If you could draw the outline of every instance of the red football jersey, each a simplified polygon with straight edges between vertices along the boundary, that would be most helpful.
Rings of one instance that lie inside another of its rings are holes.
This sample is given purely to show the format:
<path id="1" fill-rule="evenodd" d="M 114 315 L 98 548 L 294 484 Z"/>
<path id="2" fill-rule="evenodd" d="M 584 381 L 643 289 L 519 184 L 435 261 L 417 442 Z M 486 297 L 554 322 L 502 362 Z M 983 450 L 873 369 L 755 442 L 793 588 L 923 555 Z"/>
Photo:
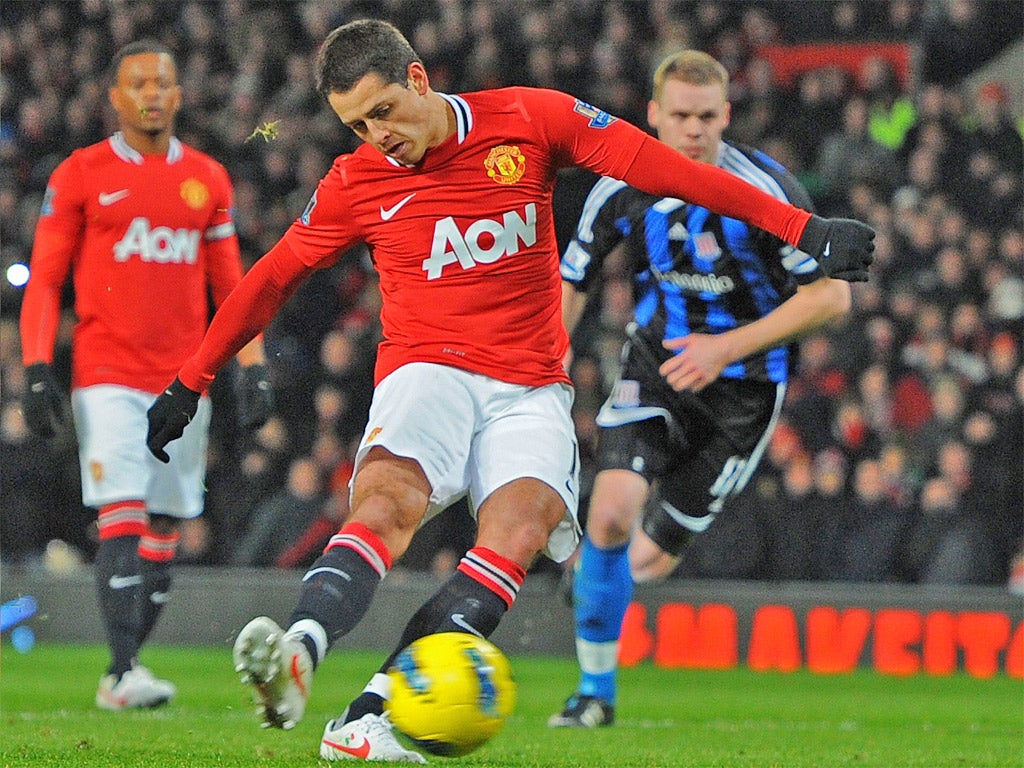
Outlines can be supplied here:
<path id="1" fill-rule="evenodd" d="M 311 270 L 332 265 L 355 243 L 367 242 L 381 282 L 383 337 L 377 357 L 376 381 L 405 363 L 420 361 L 451 365 L 513 383 L 533 386 L 569 381 L 561 365 L 569 344 L 560 313 L 561 281 L 551 202 L 558 169 L 580 165 L 602 175 L 622 178 L 654 193 L 683 195 L 713 208 L 719 196 L 726 200 L 724 213 L 768 223 L 771 231 L 794 227 L 793 217 L 808 216 L 712 167 L 691 161 L 631 125 L 561 92 L 518 87 L 444 97 L 455 112 L 457 132 L 412 167 L 402 166 L 367 144 L 338 158 L 318 186 L 305 211 L 273 249 L 256 264 L 219 313 L 197 355 L 178 373 L 185 386 L 204 390 L 227 359 L 267 323 Z"/>
<path id="2" fill-rule="evenodd" d="M 201 342 L 210 317 L 210 295 L 218 306 L 242 278 L 242 265 L 232 216 L 233 192 L 227 172 L 216 160 L 173 139 L 166 156 L 144 156 L 131 148 L 119 133 L 104 141 L 76 151 L 56 168 L 49 181 L 35 235 L 30 276 L 22 305 L 21 328 L 24 363 L 51 362 L 59 319 L 61 290 L 70 271 L 74 283 L 76 322 L 73 344 L 73 385 L 78 387 L 101 383 L 118 384 L 155 393 L 163 389 Z"/>

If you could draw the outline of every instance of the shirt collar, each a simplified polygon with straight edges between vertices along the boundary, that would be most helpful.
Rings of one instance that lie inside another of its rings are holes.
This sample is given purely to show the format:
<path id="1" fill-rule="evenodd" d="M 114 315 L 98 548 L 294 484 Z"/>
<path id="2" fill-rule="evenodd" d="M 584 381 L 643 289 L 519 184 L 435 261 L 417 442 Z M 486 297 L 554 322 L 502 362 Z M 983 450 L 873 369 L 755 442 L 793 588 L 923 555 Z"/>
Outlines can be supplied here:
<path id="1" fill-rule="evenodd" d="M 452 107 L 456 121 L 456 129 L 457 143 L 461 145 L 465 141 L 473 127 L 474 122 L 473 113 L 468 103 L 462 96 L 437 93 Z M 388 162 L 397 167 L 408 167 L 388 156 L 384 156 Z"/>
<path id="2" fill-rule="evenodd" d="M 118 131 L 110 137 L 109 142 L 114 154 L 124 161 L 142 166 L 144 159 L 143 155 L 128 144 L 122 132 Z M 178 138 L 171 136 L 166 157 L 166 163 L 172 164 L 180 160 L 183 156 L 183 146 Z"/>

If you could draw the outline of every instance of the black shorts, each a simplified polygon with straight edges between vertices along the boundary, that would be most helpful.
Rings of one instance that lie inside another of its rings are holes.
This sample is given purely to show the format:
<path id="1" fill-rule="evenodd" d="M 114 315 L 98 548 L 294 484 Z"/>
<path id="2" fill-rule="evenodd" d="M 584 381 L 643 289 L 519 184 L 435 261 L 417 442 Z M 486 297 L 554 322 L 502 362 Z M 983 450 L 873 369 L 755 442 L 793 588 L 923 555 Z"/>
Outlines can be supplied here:
<path id="1" fill-rule="evenodd" d="M 780 411 L 786 385 L 764 382 L 718 379 L 699 393 L 670 393 L 660 386 L 624 382 L 636 394 L 635 407 L 625 406 L 621 397 L 612 408 L 615 392 L 602 412 L 597 469 L 626 469 L 637 473 L 659 488 L 660 504 L 647 506 L 643 522 L 644 531 L 666 551 L 678 555 L 692 532 L 703 530 L 729 497 L 739 493 L 746 486 L 768 444 Z"/>

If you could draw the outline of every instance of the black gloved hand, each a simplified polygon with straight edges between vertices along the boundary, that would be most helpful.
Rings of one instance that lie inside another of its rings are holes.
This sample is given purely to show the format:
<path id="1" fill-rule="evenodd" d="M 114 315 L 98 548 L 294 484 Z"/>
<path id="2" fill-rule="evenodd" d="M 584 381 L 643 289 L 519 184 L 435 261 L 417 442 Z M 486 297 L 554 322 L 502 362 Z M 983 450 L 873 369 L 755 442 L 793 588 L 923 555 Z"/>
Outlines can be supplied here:
<path id="1" fill-rule="evenodd" d="M 868 268 L 874 260 L 874 229 L 856 220 L 839 218 L 828 219 L 812 215 L 796 247 L 815 258 L 829 277 L 850 282 L 866 282 L 869 278 Z"/>
<path id="2" fill-rule="evenodd" d="M 169 456 L 163 449 L 171 441 L 179 438 L 196 413 L 201 394 L 186 387 L 177 377 L 156 400 L 147 412 L 148 426 L 147 445 L 152 454 L 163 463 L 169 463 Z"/>
<path id="3" fill-rule="evenodd" d="M 235 393 L 238 422 L 245 430 L 258 429 L 268 420 L 274 409 L 274 397 L 267 366 L 262 363 L 239 367 L 235 383 Z"/>
<path id="4" fill-rule="evenodd" d="M 59 424 L 63 420 L 64 412 L 63 401 L 49 364 L 40 362 L 29 365 L 25 368 L 26 385 L 22 400 L 22 411 L 27 425 L 31 432 L 41 437 L 52 437 L 56 434 L 55 423 Z"/>

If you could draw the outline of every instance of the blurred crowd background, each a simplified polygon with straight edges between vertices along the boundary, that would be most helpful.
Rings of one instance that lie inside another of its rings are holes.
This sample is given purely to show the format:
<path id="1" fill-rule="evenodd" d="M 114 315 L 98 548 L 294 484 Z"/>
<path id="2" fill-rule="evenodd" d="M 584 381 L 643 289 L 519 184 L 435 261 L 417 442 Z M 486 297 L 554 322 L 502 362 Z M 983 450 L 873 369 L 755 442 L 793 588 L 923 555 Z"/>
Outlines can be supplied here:
<path id="1" fill-rule="evenodd" d="M 665 54 L 689 46 L 714 54 L 731 72 L 732 123 L 727 138 L 759 147 L 787 166 L 810 190 L 819 214 L 862 218 L 879 232 L 872 282 L 855 286 L 852 315 L 803 341 L 799 376 L 790 386 L 784 418 L 754 484 L 691 548 L 678 572 L 681 576 L 1003 585 L 1023 589 L 1024 387 L 1024 224 L 1022 220 L 1024 7 L 1018 0 L 539 0 L 217 1 L 7 0 L 0 8 L 0 260 L 6 275 L 27 259 L 48 174 L 74 149 L 102 139 L 115 129 L 106 101 L 106 65 L 120 45 L 143 36 L 159 38 L 176 52 L 184 98 L 176 134 L 224 163 L 237 187 L 236 219 L 244 255 L 251 265 L 299 214 L 335 156 L 354 147 L 354 140 L 312 89 L 312 55 L 330 28 L 369 14 L 396 22 L 424 59 L 435 90 L 457 92 L 514 84 L 557 87 L 644 127 L 651 71 Z M 300 567 L 310 562 L 347 514 L 347 481 L 371 392 L 379 294 L 366 251 L 358 250 L 305 284 L 267 331 L 278 414 L 256 433 L 244 435 L 234 424 L 230 369 L 216 381 L 206 514 L 186 529 L 180 559 L 196 564 Z M 17 327 L 21 288 L 4 279 L 0 295 L 0 543 L 4 564 L 59 568 L 90 560 L 94 512 L 81 508 L 73 430 L 47 442 L 28 434 L 18 407 L 23 381 Z M 575 415 L 585 462 L 585 483 L 592 479 L 597 410 L 613 378 L 631 302 L 631 280 L 613 265 L 574 342 Z M 456 507 L 433 521 L 398 565 L 445 572 L 468 545 L 465 507 Z M 563 245 L 592 181 L 587 173 L 569 172 L 560 181 L 555 205 Z M 58 351 L 57 372 L 69 381 L 68 314 Z M 271 124 L 277 137 L 253 131 Z M 544 561 L 535 570 L 559 572 Z"/>

